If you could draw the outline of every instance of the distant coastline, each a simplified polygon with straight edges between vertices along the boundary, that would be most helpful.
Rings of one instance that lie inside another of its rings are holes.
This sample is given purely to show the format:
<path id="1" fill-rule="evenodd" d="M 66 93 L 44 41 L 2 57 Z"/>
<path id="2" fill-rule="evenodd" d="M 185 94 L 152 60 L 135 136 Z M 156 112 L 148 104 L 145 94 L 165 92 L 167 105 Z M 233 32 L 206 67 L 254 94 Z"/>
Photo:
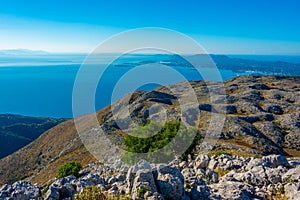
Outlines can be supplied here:
<path id="1" fill-rule="evenodd" d="M 73 117 L 72 110 L 72 94 L 74 82 L 78 71 L 86 55 L 82 54 L 39 55 L 27 56 L 9 56 L 1 54 L 0 57 L 0 85 L 6 85 L 0 88 L 0 93 L 7 98 L 0 99 L 0 113 L 12 113 L 31 116 L 45 116 L 57 118 L 68 118 Z M 183 75 L 188 80 L 202 80 L 202 78 L 191 65 L 183 60 L 177 55 L 165 55 L 161 54 L 153 55 L 126 55 L 117 60 L 109 66 L 101 80 L 101 87 L 99 87 L 95 95 L 95 109 L 100 110 L 111 103 L 111 95 L 115 84 L 124 73 L 136 66 L 145 64 L 158 63 L 166 65 L 176 70 Z M 254 75 L 300 76 L 300 64 L 281 62 L 262 61 L 239 58 L 242 55 L 232 55 L 228 56 L 211 54 L 211 57 L 215 62 L 218 67 L 222 77 L 225 80 L 239 76 Z M 103 59 L 100 64 L 92 67 L 106 67 L 110 54 L 105 54 L 107 60 Z M 155 87 L 147 85 L 143 90 L 150 90 Z M 197 59 L 204 55 L 190 55 Z M 268 56 L 275 60 L 281 56 Z M 208 73 L 210 68 L 202 68 Z M 263 57 L 257 56 L 260 60 Z M 87 83 L 90 78 L 87 76 Z M 210 79 L 214 80 L 213 75 Z"/>

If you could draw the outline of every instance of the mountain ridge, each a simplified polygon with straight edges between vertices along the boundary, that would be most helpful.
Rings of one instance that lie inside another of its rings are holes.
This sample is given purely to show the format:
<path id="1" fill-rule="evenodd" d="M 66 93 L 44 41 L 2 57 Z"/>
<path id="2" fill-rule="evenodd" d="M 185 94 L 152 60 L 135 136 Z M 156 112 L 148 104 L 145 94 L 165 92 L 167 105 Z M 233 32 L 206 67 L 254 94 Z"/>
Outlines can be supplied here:
<path id="1" fill-rule="evenodd" d="M 206 125 L 212 113 L 223 107 L 227 110 L 226 120 L 220 136 L 211 152 L 223 151 L 240 155 L 248 156 L 278 154 L 287 156 L 293 152 L 291 156 L 296 155 L 300 150 L 299 111 L 300 99 L 300 77 L 246 76 L 248 77 L 239 77 L 225 81 L 226 97 L 227 104 L 220 104 L 216 98 L 212 103 L 207 99 L 208 93 L 207 86 L 216 91 L 222 87 L 221 83 L 198 81 L 189 82 L 196 92 L 198 98 L 200 115 L 198 127 L 201 133 L 206 130 Z M 115 125 L 111 105 L 96 113 L 100 126 L 100 128 L 93 123 L 93 115 L 85 115 L 76 119 L 76 123 L 80 123 L 83 134 L 78 135 L 73 120 L 68 120 L 49 130 L 32 143 L 12 155 L 0 160 L 0 180 L 4 183 L 26 178 L 34 183 L 45 184 L 55 177 L 59 166 L 69 161 L 79 161 L 83 165 L 96 161 L 95 157 L 88 151 L 82 141 L 88 138 L 89 134 L 96 133 L 101 129 L 105 131 L 105 135 L 109 138 L 110 142 L 104 144 L 102 153 L 110 155 L 119 155 L 112 149 L 115 144 L 122 146 L 123 137 L 126 132 Z M 168 115 L 168 121 L 180 120 L 176 102 L 170 102 L 164 96 L 171 94 L 167 87 L 161 86 L 152 91 L 142 91 L 129 94 L 113 105 L 120 105 L 120 111 L 125 106 L 125 102 L 130 102 L 130 109 L 132 121 L 139 123 L 146 123 L 148 119 L 161 121 L 161 113 L 160 109 L 153 110 L 149 113 L 150 108 L 163 106 L 166 110 Z M 185 95 L 184 82 L 170 85 L 174 89 L 172 95 Z M 197 154 L 201 154 L 201 144 L 196 149 Z M 128 132 L 133 128 L 133 124 L 128 124 Z M 96 144 L 91 144 L 90 150 L 94 148 Z M 121 118 L 122 113 L 118 113 Z M 108 149 L 112 150 L 109 154 Z"/>

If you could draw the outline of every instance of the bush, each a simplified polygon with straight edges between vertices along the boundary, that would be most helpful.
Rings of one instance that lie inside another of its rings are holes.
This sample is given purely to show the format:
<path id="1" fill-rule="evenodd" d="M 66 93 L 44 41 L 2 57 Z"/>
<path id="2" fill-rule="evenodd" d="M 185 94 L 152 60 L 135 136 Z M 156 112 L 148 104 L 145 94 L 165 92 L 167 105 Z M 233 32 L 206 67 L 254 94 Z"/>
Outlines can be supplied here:
<path id="1" fill-rule="evenodd" d="M 138 188 L 137 191 L 137 196 L 141 198 L 143 198 L 145 193 L 148 191 L 144 188 Z"/>
<path id="2" fill-rule="evenodd" d="M 62 178 L 67 176 L 74 175 L 75 177 L 79 177 L 79 172 L 82 168 L 81 164 L 77 162 L 69 162 L 59 167 L 58 172 L 58 178 Z"/>
<path id="3" fill-rule="evenodd" d="M 144 126 L 141 126 L 136 129 L 129 135 L 127 135 L 125 139 L 126 151 L 137 153 L 143 153 L 154 152 L 168 144 L 174 137 L 178 131 L 180 124 L 179 122 L 167 122 L 163 127 L 159 124 L 155 123 L 152 122 Z"/>
<path id="4" fill-rule="evenodd" d="M 176 120 L 175 122 L 170 121 L 164 124 L 164 126 L 157 123 L 151 122 L 144 126 L 140 126 L 135 129 L 132 133 L 126 136 L 124 141 L 126 153 L 122 157 L 123 161 L 133 163 L 137 162 L 141 159 L 145 159 L 151 162 L 165 162 L 173 160 L 175 156 L 179 152 L 182 159 L 186 160 L 188 154 L 191 154 L 201 138 L 201 136 L 195 128 L 188 128 Z M 166 146 L 168 144 L 168 148 L 164 148 L 158 155 L 150 152 L 156 152 Z M 145 154 L 135 154 L 138 153 L 148 153 L 146 158 L 140 156 L 145 156 Z M 186 144 L 190 144 L 187 150 L 182 148 L 186 148 Z M 176 140 L 172 139 L 177 136 Z"/>

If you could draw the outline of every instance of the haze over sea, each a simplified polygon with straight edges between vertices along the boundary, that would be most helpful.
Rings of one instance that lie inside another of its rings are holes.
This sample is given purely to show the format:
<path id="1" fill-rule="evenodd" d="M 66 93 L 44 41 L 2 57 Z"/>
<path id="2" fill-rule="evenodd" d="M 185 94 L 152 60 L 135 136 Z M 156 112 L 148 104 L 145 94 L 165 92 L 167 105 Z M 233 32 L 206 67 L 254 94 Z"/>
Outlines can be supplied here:
<path id="1" fill-rule="evenodd" d="M 5 113 L 18 114 L 30 116 L 35 116 L 62 117 L 69 118 L 73 117 L 72 112 L 72 95 L 73 85 L 78 71 L 85 57 L 83 54 L 71 55 L 66 54 L 62 55 L 22 56 L 0 55 L 0 92 L 1 96 L 0 101 L 0 113 Z M 95 107 L 96 111 L 110 104 L 111 102 L 111 93 L 115 84 L 123 74 L 134 67 L 129 64 L 148 60 L 147 56 L 143 55 L 137 55 L 124 58 L 121 63 L 113 63 L 105 72 L 101 79 L 102 86 L 97 88 Z M 232 55 L 233 58 L 243 58 L 256 60 L 273 61 L 281 61 L 293 63 L 300 63 L 300 56 L 263 56 L 241 55 Z M 199 80 L 203 78 L 192 68 L 177 65 L 171 67 L 183 75 L 188 80 Z M 253 73 L 248 71 L 242 72 L 237 72 L 232 70 L 220 69 L 220 74 L 224 80 L 241 75 L 245 75 Z M 148 90 L 152 89 L 158 85 L 153 84 L 143 86 L 141 89 Z M 103 63 L 96 66 L 91 64 L 90 68 L 105 67 L 107 63 L 103 59 Z M 281 74 L 285 75 L 283 67 Z M 86 76 L 87 83 L 90 78 Z M 211 80 L 215 79 L 212 75 Z M 123 63 L 126 63 L 126 66 L 122 65 Z M 149 76 L 155 76 L 153 73 Z"/>

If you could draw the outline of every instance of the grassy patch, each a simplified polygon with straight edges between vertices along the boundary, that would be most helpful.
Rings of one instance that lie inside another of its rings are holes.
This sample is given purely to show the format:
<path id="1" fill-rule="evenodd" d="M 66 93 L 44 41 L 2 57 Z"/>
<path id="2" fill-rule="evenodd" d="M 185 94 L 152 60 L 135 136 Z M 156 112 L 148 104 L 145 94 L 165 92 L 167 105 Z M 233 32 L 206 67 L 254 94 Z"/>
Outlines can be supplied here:
<path id="1" fill-rule="evenodd" d="M 288 200 L 287 196 L 283 193 L 285 193 L 284 188 L 285 187 L 282 187 L 276 190 L 272 191 L 272 194 L 266 198 L 268 199 L 266 200 Z"/>
<path id="2" fill-rule="evenodd" d="M 83 190 L 84 191 L 74 195 L 74 200 L 106 200 L 107 198 L 101 191 L 98 187 L 92 186 L 93 187 L 89 187 L 91 186 L 87 187 Z"/>
<path id="3" fill-rule="evenodd" d="M 231 171 L 229 170 L 224 170 L 219 167 L 221 166 L 218 166 L 218 168 L 214 170 L 218 175 L 220 177 L 222 177 Z"/>
<path id="4" fill-rule="evenodd" d="M 214 154 L 215 156 L 226 155 L 231 157 L 232 155 L 232 153 L 221 151 L 216 152 Z"/>

